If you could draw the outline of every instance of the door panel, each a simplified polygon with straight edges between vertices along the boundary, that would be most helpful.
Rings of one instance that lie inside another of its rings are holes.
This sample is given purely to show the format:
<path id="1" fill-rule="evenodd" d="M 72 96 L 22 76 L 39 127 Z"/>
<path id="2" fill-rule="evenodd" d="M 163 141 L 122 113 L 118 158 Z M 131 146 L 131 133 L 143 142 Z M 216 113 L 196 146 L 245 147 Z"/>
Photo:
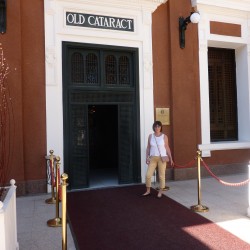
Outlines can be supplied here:
<path id="1" fill-rule="evenodd" d="M 87 105 L 71 105 L 70 110 L 71 115 L 69 123 L 70 123 L 69 129 L 70 133 L 70 142 L 69 153 L 70 159 L 69 163 L 71 167 L 70 170 L 69 177 L 71 181 L 71 186 L 75 188 L 87 187 L 89 185 L 88 180 L 89 167 L 88 164 L 88 119 L 87 121 L 88 113 L 88 109 Z"/>
<path id="2" fill-rule="evenodd" d="M 119 183 L 130 183 L 134 181 L 133 169 L 134 157 L 135 150 L 134 149 L 134 142 L 133 144 L 134 138 L 133 117 L 134 117 L 133 110 L 133 106 L 131 105 L 120 105 L 119 110 L 119 123 L 118 127 L 119 139 Z"/>

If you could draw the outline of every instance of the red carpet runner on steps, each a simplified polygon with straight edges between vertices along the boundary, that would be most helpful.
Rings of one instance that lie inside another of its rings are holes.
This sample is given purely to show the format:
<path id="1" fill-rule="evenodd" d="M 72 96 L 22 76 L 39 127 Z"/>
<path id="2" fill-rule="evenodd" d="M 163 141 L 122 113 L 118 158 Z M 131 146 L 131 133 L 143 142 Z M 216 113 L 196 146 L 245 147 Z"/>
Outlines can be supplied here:
<path id="1" fill-rule="evenodd" d="M 165 196 L 160 199 L 156 197 L 157 194 L 155 190 L 151 190 L 151 195 L 147 197 L 140 197 L 145 190 L 145 185 L 135 185 L 131 186 L 100 189 L 67 193 L 67 208 L 68 218 L 77 249 L 84 250 L 157 250 L 165 249 L 170 250 L 201 250 L 205 249 L 222 250 L 239 250 L 250 249 L 250 245 L 198 214 L 193 212 L 180 204 Z"/>

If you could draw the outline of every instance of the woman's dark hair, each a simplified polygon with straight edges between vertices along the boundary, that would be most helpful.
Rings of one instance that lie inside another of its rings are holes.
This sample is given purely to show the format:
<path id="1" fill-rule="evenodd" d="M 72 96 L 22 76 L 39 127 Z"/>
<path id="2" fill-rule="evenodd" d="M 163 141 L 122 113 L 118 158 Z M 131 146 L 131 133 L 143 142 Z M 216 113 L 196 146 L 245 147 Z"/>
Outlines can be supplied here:
<path id="1" fill-rule="evenodd" d="M 153 131 L 155 131 L 155 127 L 158 126 L 160 126 L 161 128 L 160 132 L 162 132 L 162 124 L 160 121 L 155 121 L 152 127 L 153 129 Z"/>

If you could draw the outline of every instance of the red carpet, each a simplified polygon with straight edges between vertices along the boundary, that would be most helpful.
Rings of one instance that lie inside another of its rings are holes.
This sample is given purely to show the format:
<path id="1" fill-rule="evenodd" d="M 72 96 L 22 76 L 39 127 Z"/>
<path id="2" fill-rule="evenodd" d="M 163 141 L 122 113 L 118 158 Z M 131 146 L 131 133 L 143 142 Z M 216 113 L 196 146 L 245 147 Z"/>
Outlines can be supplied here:
<path id="1" fill-rule="evenodd" d="M 144 184 L 131 186 L 113 188 L 109 188 L 77 192 L 70 192 L 67 196 L 67 210 L 68 218 L 77 249 L 84 250 L 88 250 L 92 249 L 99 250 L 156 250 L 165 249 L 172 250 L 176 249 L 181 250 L 185 249 L 194 250 L 210 249 L 231 250 L 239 250 L 250 249 L 250 245 L 198 214 L 193 212 L 180 204 L 165 196 L 160 199 L 156 198 L 156 191 L 152 189 L 150 197 L 140 197 L 145 190 Z"/>

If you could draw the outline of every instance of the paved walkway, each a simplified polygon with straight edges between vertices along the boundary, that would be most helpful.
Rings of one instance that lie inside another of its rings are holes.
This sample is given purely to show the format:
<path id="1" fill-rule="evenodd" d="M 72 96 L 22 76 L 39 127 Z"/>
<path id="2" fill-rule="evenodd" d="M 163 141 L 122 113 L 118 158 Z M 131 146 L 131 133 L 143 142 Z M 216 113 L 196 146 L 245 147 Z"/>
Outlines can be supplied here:
<path id="1" fill-rule="evenodd" d="M 214 222 L 243 240 L 249 243 L 250 250 L 250 219 L 247 215 L 247 211 L 249 206 L 249 189 L 248 185 L 236 187 L 226 186 L 221 184 L 213 178 L 205 178 L 201 180 L 201 204 L 208 207 L 210 211 L 198 213 Z M 47 226 L 47 221 L 54 218 L 56 214 L 55 205 L 50 205 L 45 203 L 46 199 L 52 197 L 48 194 L 25 197 L 17 197 L 17 221 L 18 239 L 20 250 L 57 250 L 61 249 L 62 243 L 61 228 L 53 228 Z M 187 207 L 198 204 L 198 195 L 197 180 L 189 180 L 185 181 L 172 181 L 168 183 L 170 190 L 165 192 L 166 195 Z M 232 183 L 237 183 L 242 181 L 248 179 L 248 174 L 242 174 L 238 175 L 221 177 L 221 180 Z M 68 228 L 68 250 L 72 250 L 76 249 L 73 240 L 69 227 Z"/>
<path id="2" fill-rule="evenodd" d="M 49 204 L 45 203 L 46 198 L 51 198 L 51 195 L 47 194 L 43 195 L 22 197 L 17 197 L 17 234 L 19 246 L 19 250 L 57 250 L 62 249 L 62 227 L 51 227 L 47 226 L 47 221 L 56 217 L 56 209 L 54 204 Z M 67 232 L 68 250 L 72 250 L 76 249 L 74 245 L 73 239 L 71 235 L 69 227 L 67 227 Z M 60 211 L 59 217 L 61 214 L 61 206 Z"/>
<path id="3" fill-rule="evenodd" d="M 227 186 L 222 184 L 212 177 L 210 178 L 205 178 L 201 180 L 201 204 L 208 207 L 210 211 L 198 213 L 201 215 L 214 222 L 223 228 L 250 244 L 250 217 L 248 217 L 249 201 L 249 184 L 237 187 L 233 186 Z M 198 195 L 197 180 L 193 180 L 191 181 L 181 181 L 169 183 L 171 189 L 166 195 L 187 207 L 198 204 Z M 240 174 L 242 175 L 226 176 L 220 177 L 220 179 L 231 184 L 232 183 L 239 183 L 249 178 L 247 174 Z"/>

